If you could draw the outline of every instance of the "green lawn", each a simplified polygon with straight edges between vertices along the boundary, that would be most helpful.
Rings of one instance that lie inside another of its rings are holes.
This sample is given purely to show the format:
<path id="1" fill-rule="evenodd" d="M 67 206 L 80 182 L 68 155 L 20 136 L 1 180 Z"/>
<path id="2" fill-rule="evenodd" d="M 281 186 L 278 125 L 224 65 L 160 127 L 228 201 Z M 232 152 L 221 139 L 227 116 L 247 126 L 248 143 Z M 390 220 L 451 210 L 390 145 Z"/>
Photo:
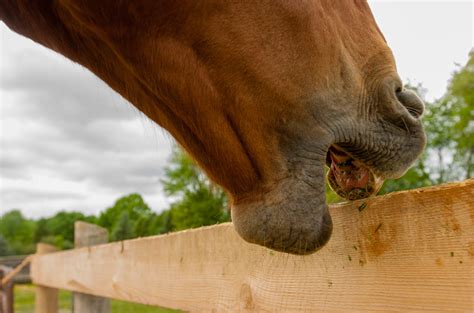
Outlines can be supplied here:
<path id="1" fill-rule="evenodd" d="M 34 286 L 30 285 L 15 285 L 15 313 L 34 313 Z M 139 304 L 129 303 L 128 302 L 112 300 L 111 307 L 112 305 L 111 313 L 170 313 L 181 312 L 175 310 L 153 307 Z M 60 313 L 71 313 L 71 292 L 61 290 L 59 294 L 59 303 Z"/>

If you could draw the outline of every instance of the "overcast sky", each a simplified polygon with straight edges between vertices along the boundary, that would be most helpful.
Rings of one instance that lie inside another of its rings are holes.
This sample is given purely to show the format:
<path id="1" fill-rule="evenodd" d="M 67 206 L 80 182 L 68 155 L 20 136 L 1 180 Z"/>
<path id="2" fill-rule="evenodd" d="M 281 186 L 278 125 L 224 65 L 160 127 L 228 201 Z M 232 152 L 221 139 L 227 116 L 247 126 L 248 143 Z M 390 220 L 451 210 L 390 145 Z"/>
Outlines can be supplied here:
<path id="1" fill-rule="evenodd" d="M 172 139 L 87 70 L 57 54 L 11 31 L 0 22 L 0 213 L 18 207 L 27 217 L 49 216 L 60 210 L 77 210 L 94 215 L 109 206 L 119 197 L 134 192 L 142 194 L 146 202 L 157 212 L 170 205 L 163 195 L 160 180 L 163 174 L 163 168 L 169 158 Z M 474 43 L 473 26 L 473 1 L 369 1 L 376 19 L 394 53 L 401 77 L 414 83 L 422 83 L 428 90 L 428 100 L 442 96 L 451 73 L 456 69 L 456 64 L 464 64 Z"/>

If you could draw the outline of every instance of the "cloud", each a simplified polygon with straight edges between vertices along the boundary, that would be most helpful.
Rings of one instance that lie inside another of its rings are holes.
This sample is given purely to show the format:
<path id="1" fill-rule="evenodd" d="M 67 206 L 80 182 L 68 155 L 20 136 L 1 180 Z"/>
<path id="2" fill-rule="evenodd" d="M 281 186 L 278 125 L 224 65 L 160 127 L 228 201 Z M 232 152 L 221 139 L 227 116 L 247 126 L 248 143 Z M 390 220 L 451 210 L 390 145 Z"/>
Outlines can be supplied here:
<path id="1" fill-rule="evenodd" d="M 171 151 L 172 139 L 161 129 L 86 69 L 39 45 L 8 30 L 4 25 L 0 24 L 1 49 L 0 82 L 0 212 L 15 208 L 21 209 L 25 215 L 38 217 L 52 214 L 59 210 L 79 210 L 93 214 L 111 205 L 118 197 L 134 192 L 142 194 L 151 207 L 157 210 L 165 208 L 168 204 L 163 194 L 160 179 Z"/>

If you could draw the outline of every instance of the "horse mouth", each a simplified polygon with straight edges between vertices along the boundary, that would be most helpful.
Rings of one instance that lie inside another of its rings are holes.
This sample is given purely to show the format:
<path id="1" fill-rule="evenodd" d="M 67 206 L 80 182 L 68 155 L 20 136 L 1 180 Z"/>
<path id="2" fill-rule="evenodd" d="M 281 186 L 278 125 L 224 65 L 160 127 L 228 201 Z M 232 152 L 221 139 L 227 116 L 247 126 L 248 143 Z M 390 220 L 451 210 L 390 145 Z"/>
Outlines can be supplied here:
<path id="1" fill-rule="evenodd" d="M 374 174 L 371 170 L 360 161 L 354 158 L 337 145 L 333 144 L 329 149 L 326 158 L 326 163 L 329 168 L 327 178 L 331 189 L 341 197 L 348 200 L 356 200 L 366 198 L 378 192 L 383 184 L 383 179 Z"/>

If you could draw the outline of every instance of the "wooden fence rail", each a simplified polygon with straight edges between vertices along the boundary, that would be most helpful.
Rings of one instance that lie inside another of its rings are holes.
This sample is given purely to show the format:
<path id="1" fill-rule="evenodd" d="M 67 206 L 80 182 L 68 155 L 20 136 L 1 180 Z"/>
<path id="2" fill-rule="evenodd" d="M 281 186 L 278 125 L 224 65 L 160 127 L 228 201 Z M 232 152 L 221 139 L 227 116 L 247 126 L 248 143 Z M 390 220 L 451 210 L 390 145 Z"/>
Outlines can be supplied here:
<path id="1" fill-rule="evenodd" d="M 364 311 L 472 311 L 474 307 L 474 179 L 464 182 L 423 189 L 397 193 L 330 207 L 334 223 L 333 235 L 327 246 L 317 253 L 307 256 L 289 255 L 246 243 L 237 235 L 231 224 L 227 224 L 170 234 L 35 256 L 31 266 L 31 277 L 36 284 L 106 297 L 197 312 L 257 312 Z"/>

